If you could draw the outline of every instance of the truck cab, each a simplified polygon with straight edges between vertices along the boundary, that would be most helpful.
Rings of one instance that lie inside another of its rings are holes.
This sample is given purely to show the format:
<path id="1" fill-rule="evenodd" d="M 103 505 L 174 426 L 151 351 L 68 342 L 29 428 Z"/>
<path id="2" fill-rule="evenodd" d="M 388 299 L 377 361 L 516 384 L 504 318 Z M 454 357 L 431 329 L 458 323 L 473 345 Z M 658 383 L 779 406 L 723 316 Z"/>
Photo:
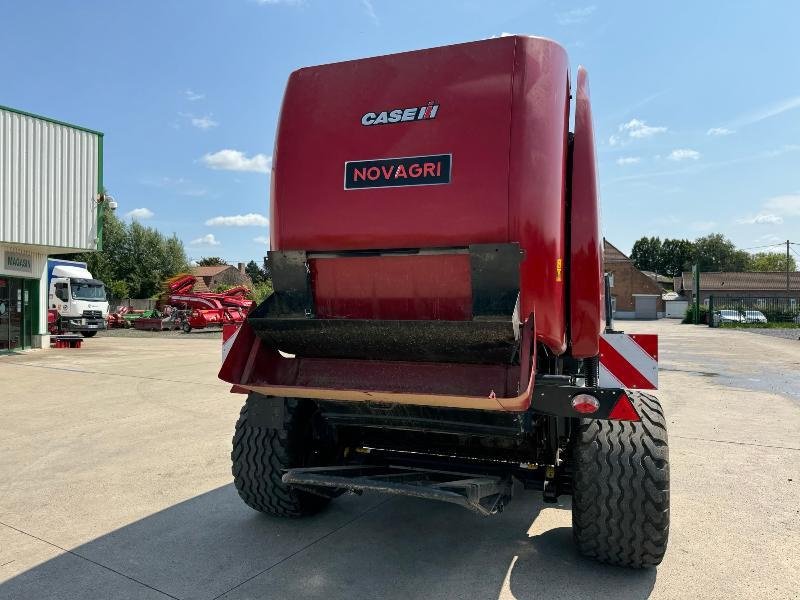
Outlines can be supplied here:
<path id="1" fill-rule="evenodd" d="M 57 264 L 52 267 L 49 285 L 48 308 L 57 312 L 56 326 L 60 331 L 81 333 L 85 337 L 93 337 L 98 330 L 105 330 L 109 307 L 104 282 L 93 278 L 91 274 L 85 267 L 78 264 Z"/>

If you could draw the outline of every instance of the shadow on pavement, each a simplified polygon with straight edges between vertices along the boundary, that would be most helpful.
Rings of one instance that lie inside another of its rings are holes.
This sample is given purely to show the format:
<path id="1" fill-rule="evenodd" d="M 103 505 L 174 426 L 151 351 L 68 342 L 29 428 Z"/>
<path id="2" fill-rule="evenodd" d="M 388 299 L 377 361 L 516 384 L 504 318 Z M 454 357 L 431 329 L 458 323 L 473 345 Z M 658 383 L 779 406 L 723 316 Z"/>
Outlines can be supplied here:
<path id="1" fill-rule="evenodd" d="M 302 521 L 274 519 L 255 513 L 241 503 L 232 485 L 226 485 L 171 507 L 92 540 L 13 577 L 0 586 L 0 598 L 28 599 L 89 598 L 266 598 L 491 598 L 588 598 L 646 599 L 655 584 L 656 570 L 634 571 L 601 565 L 580 557 L 572 546 L 569 505 L 543 506 L 536 495 L 527 493 L 514 500 L 503 514 L 489 518 L 479 517 L 459 507 L 411 499 L 376 496 L 341 497 L 322 514 Z"/>

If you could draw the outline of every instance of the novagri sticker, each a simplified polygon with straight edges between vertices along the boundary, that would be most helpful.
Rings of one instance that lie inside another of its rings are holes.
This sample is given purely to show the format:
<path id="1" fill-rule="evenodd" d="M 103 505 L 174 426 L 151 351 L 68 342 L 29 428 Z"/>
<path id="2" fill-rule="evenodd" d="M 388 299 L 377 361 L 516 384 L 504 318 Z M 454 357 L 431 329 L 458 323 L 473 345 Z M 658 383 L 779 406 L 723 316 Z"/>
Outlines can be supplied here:
<path id="1" fill-rule="evenodd" d="M 358 189 L 409 186 L 450 184 L 451 178 L 452 155 L 448 154 L 433 155 L 353 161 L 345 162 L 344 189 Z"/>
<path id="2" fill-rule="evenodd" d="M 601 335 L 600 342 L 600 356 L 599 383 L 600 387 L 611 387 L 633 389 L 658 389 L 658 336 L 653 334 L 636 334 L 610 333 Z"/>
<path id="3" fill-rule="evenodd" d="M 362 115 L 361 122 L 362 126 L 369 126 L 435 119 L 440 105 L 434 101 L 430 101 L 422 106 L 409 107 L 375 112 L 368 112 Z"/>

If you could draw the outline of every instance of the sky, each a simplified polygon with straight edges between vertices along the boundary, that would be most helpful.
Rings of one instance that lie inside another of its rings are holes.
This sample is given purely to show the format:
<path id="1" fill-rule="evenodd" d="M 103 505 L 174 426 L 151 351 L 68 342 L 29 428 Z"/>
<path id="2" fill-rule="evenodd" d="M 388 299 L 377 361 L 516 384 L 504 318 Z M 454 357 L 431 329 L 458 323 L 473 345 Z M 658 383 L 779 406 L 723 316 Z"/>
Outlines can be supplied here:
<path id="1" fill-rule="evenodd" d="M 231 262 L 259 261 L 268 248 L 269 177 L 278 110 L 288 75 L 299 67 L 475 40 L 510 33 L 546 36 L 562 43 L 569 55 L 573 77 L 579 63 L 589 70 L 598 151 L 604 235 L 626 253 L 642 234 L 693 239 L 716 231 L 725 234 L 740 247 L 759 251 L 788 239 L 800 243 L 800 21 L 800 2 L 624 2 L 345 0 L 173 0 L 118 2 L 105 0 L 74 2 L 0 0 L 3 23 L 0 45 L 0 104 L 104 131 L 104 179 L 122 218 L 136 220 L 183 239 L 190 259 L 219 255 Z"/>

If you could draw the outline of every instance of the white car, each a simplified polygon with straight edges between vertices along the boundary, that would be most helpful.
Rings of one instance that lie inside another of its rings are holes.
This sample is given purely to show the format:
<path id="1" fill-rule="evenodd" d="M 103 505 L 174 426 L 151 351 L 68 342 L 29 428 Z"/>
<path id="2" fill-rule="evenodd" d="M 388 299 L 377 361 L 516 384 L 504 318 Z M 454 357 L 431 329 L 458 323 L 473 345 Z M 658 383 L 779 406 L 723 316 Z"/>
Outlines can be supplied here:
<path id="1" fill-rule="evenodd" d="M 744 316 L 742 321 L 746 323 L 767 323 L 768 321 L 766 317 L 762 312 L 755 310 L 748 310 L 744 312 Z"/>
<path id="2" fill-rule="evenodd" d="M 714 324 L 718 325 L 722 323 L 737 323 L 744 322 L 744 317 L 740 312 L 735 310 L 724 309 L 714 312 Z"/>

